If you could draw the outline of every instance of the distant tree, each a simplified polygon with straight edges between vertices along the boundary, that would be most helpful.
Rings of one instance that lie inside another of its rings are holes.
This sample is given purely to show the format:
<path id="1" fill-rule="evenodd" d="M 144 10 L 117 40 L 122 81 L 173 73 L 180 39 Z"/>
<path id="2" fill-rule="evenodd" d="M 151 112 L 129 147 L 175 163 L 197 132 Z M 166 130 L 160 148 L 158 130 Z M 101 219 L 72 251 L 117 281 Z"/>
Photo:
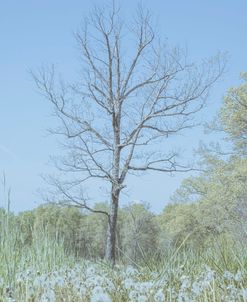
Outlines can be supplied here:
<path id="1" fill-rule="evenodd" d="M 96 8 L 89 18 L 85 19 L 85 24 L 80 32 L 76 36 L 83 60 L 82 76 L 78 83 L 71 85 L 58 81 L 53 68 L 35 74 L 34 78 L 39 89 L 52 104 L 56 115 L 62 126 L 53 132 L 66 138 L 64 146 L 68 149 L 68 156 L 63 157 L 56 165 L 61 171 L 71 176 L 77 173 L 79 177 L 63 180 L 53 179 L 53 183 L 61 194 L 65 204 L 72 204 L 106 216 L 108 221 L 108 228 L 105 252 L 105 259 L 115 263 L 117 222 L 120 194 L 126 185 L 126 178 L 129 173 L 153 171 L 166 172 L 187 171 L 191 168 L 178 162 L 177 153 L 172 150 L 168 150 L 169 146 L 161 144 L 164 140 L 194 125 L 192 118 L 203 107 L 210 88 L 222 74 L 224 62 L 217 56 L 208 60 L 197 66 L 188 62 L 185 52 L 178 48 L 171 49 L 159 39 L 157 32 L 153 27 L 150 14 L 140 7 L 137 14 L 132 22 L 123 19 L 113 0 L 112 7 L 104 9 Z M 91 208 L 82 192 L 83 186 L 92 179 L 98 179 L 105 183 L 109 191 L 110 211 Z"/>
<path id="2" fill-rule="evenodd" d="M 23 240 L 23 244 L 26 245 L 31 245 L 33 241 L 33 233 L 35 217 L 33 209 L 29 211 L 27 211 L 20 213 L 19 214 L 16 218 L 17 225 L 21 232 Z"/>
<path id="3" fill-rule="evenodd" d="M 133 204 L 122 210 L 124 220 L 120 231 L 121 237 L 121 248 L 122 246 L 121 254 L 122 258 L 133 261 L 136 263 L 141 261 L 145 262 L 149 259 L 154 256 L 158 253 L 158 237 L 159 229 L 157 224 L 155 220 L 155 215 L 150 212 L 147 207 L 141 204 Z"/>
<path id="4" fill-rule="evenodd" d="M 40 206 L 32 211 L 33 222 L 32 233 L 36 238 L 39 237 L 39 234 L 46 234 L 50 238 L 59 242 L 62 242 L 66 251 L 70 254 L 78 255 L 82 255 L 83 244 L 79 248 L 77 243 L 81 237 L 87 237 L 83 232 L 83 224 L 86 219 L 86 215 L 79 212 L 79 210 L 75 208 L 69 207 L 64 207 L 52 204 L 46 204 L 41 206 Z M 21 222 L 26 215 L 22 217 Z M 83 256 L 87 256 L 84 253 Z"/>
<path id="5" fill-rule="evenodd" d="M 235 144 L 236 150 L 247 155 L 247 73 L 243 73 L 241 77 L 243 81 L 243 83 L 237 87 L 231 88 L 224 99 L 224 102 L 220 112 L 220 121 L 224 131 L 227 133 L 230 138 Z"/>
<path id="6" fill-rule="evenodd" d="M 225 137 L 231 144 L 230 152 L 220 145 L 213 146 L 201 148 L 201 161 L 204 171 L 198 176 L 190 177 L 184 180 L 181 185 L 172 196 L 171 201 L 176 204 L 171 206 L 171 219 L 172 223 L 169 226 L 168 211 L 169 208 L 165 210 L 161 222 L 164 230 L 170 229 L 170 231 L 175 233 L 180 230 L 183 238 L 186 233 L 185 223 L 178 221 L 178 216 L 182 216 L 178 208 L 184 208 L 183 216 L 187 210 L 190 215 L 194 214 L 199 223 L 193 230 L 195 238 L 195 228 L 199 232 L 201 239 L 212 235 L 217 236 L 224 234 L 232 236 L 236 241 L 237 237 L 242 242 L 247 239 L 247 226 L 246 222 L 247 216 L 247 160 L 246 156 L 247 146 L 247 74 L 242 74 L 243 83 L 237 87 L 229 89 L 224 99 L 219 115 L 213 124 L 212 130 L 218 130 L 223 131 Z M 232 143 L 234 147 L 232 151 Z M 185 221 L 189 221 L 186 217 Z"/>
<path id="7" fill-rule="evenodd" d="M 91 212 L 90 214 L 86 215 L 86 219 L 84 220 L 82 225 L 83 229 L 83 233 L 81 237 L 82 241 L 86 239 L 84 246 L 87 252 L 87 256 L 91 258 L 102 258 L 104 257 L 106 241 L 105 243 L 105 237 L 106 239 L 108 221 L 106 216 L 104 215 L 100 215 L 99 217 L 98 213 Z M 94 211 L 101 210 L 108 211 L 108 206 L 104 203 L 97 203 L 93 208 Z"/>
<path id="8" fill-rule="evenodd" d="M 213 160 L 212 156 L 209 156 L 210 161 L 208 164 L 207 169 L 198 176 L 185 179 L 180 187 L 175 193 L 172 200 L 177 202 L 169 208 L 165 209 L 161 223 L 163 226 L 163 230 L 168 230 L 173 238 L 179 232 L 183 239 L 189 232 L 186 225 L 190 224 L 191 239 L 198 242 L 204 238 L 204 242 L 211 237 L 217 237 L 223 234 L 227 234 L 236 239 L 246 240 L 247 236 L 246 212 L 247 208 L 247 159 L 235 155 L 226 160 L 216 158 Z"/>

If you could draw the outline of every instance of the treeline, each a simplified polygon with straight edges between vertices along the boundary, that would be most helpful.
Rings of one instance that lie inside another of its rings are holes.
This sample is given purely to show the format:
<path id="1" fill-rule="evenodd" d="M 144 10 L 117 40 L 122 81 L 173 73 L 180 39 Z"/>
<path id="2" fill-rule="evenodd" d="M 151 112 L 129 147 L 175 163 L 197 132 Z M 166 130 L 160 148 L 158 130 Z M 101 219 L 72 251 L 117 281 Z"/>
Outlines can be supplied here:
<path id="1" fill-rule="evenodd" d="M 186 179 L 173 197 L 173 203 L 166 206 L 162 213 L 158 215 L 153 214 L 147 207 L 141 204 L 135 204 L 120 209 L 117 236 L 117 259 L 126 262 L 144 262 L 151 258 L 157 260 L 164 257 L 168 248 L 175 247 L 192 248 L 199 251 L 227 239 L 228 244 L 244 244 L 247 239 L 247 188 L 246 184 L 247 174 L 247 158 L 232 157 L 228 162 L 211 157 L 208 161 L 208 170 L 199 176 Z M 47 203 L 31 211 L 27 211 L 10 217 L 10 223 L 15 224 L 22 234 L 22 242 L 23 246 L 29 246 L 45 233 L 48 238 L 62 243 L 67 254 L 82 258 L 103 258 L 104 256 L 107 221 L 105 216 L 95 213 L 84 213 L 73 207 L 64 207 Z M 96 204 L 95 209 L 107 208 L 107 204 Z"/>
<path id="2" fill-rule="evenodd" d="M 12 214 L 8 215 L 8 223 L 12 225 L 11 229 L 18 229 L 21 233 L 22 245 L 27 247 L 32 245 L 34 241 L 37 242 L 37 238 L 47 236 L 47 240 L 53 240 L 63 244 L 66 253 L 81 258 L 103 258 L 105 249 L 105 241 L 107 229 L 107 218 L 103 215 L 95 213 L 82 213 L 79 209 L 72 207 L 67 207 L 51 204 L 45 204 L 33 210 L 24 212 L 17 215 Z M 121 209 L 119 215 L 119 220 L 117 236 L 118 248 L 118 258 L 121 259 L 136 261 L 144 257 L 150 257 L 152 254 L 157 253 L 159 230 L 158 224 L 155 215 L 150 212 L 146 207 L 140 204 L 135 204 L 131 206 Z M 5 224 L 7 213 L 2 209 L 1 217 Z M 107 204 L 96 204 L 94 209 L 101 208 L 107 208 Z"/>

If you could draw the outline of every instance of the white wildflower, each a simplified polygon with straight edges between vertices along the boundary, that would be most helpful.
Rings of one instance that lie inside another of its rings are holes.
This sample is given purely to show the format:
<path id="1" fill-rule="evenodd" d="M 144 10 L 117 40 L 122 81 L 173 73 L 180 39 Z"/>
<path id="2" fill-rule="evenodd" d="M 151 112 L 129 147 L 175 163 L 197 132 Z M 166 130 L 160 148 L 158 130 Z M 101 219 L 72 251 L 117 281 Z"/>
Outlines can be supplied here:
<path id="1" fill-rule="evenodd" d="M 238 282 L 242 280 L 243 276 L 243 273 L 241 271 L 237 271 L 236 275 L 234 276 L 234 280 Z"/>
<path id="2" fill-rule="evenodd" d="M 124 282 L 124 286 L 126 289 L 130 289 L 134 287 L 135 283 L 134 283 L 133 279 L 129 278 L 127 279 L 125 279 Z"/>
<path id="3" fill-rule="evenodd" d="M 86 274 L 87 276 L 91 276 L 95 274 L 96 272 L 95 268 L 92 266 L 88 267 L 86 270 Z"/>
<path id="4" fill-rule="evenodd" d="M 224 275 L 222 276 L 226 279 L 229 280 L 233 280 L 234 279 L 234 275 L 230 272 L 229 271 L 225 271 Z"/>
<path id="5" fill-rule="evenodd" d="M 162 290 L 163 289 L 159 289 L 154 296 L 154 298 L 155 302 L 164 302 L 165 298 L 164 294 Z"/>
<path id="6" fill-rule="evenodd" d="M 131 290 L 129 293 L 129 299 L 131 300 L 135 300 L 137 298 L 138 294 L 138 292 L 134 290 Z"/>
<path id="7" fill-rule="evenodd" d="M 188 277 L 186 276 L 182 276 L 181 279 L 182 283 L 181 286 L 181 290 L 185 290 L 185 289 L 189 288 L 191 283 Z"/>
<path id="8" fill-rule="evenodd" d="M 192 292 L 196 295 L 200 295 L 203 289 L 202 284 L 196 281 L 194 283 L 193 281 L 192 288 Z"/>
<path id="9" fill-rule="evenodd" d="M 132 276 L 138 273 L 138 271 L 134 268 L 132 266 L 128 266 L 125 272 L 127 274 L 125 275 Z"/>
<path id="10" fill-rule="evenodd" d="M 41 296 L 40 301 L 41 302 L 55 302 L 55 292 L 53 290 L 49 289 Z"/>
<path id="11" fill-rule="evenodd" d="M 104 292 L 102 288 L 98 286 L 93 289 L 90 301 L 93 302 L 112 302 L 111 298 L 110 297 L 107 293 Z"/>
<path id="12" fill-rule="evenodd" d="M 138 296 L 138 297 L 137 301 L 140 302 L 146 302 L 147 301 L 147 297 L 143 295 L 142 295 Z"/>
<path id="13" fill-rule="evenodd" d="M 139 289 L 141 292 L 145 292 L 145 293 L 149 292 L 153 285 L 153 283 L 151 282 L 141 282 L 143 283 L 139 283 Z"/>
<path id="14" fill-rule="evenodd" d="M 112 281 L 108 279 L 106 279 L 105 284 L 106 282 L 106 287 L 109 291 L 113 291 L 115 288 L 115 287 Z"/>
<path id="15" fill-rule="evenodd" d="M 241 293 L 244 300 L 244 302 L 247 298 L 247 288 L 244 289 L 243 288 Z"/>
<path id="16" fill-rule="evenodd" d="M 87 289 L 83 286 L 81 286 L 78 291 L 79 291 L 80 296 L 82 296 L 82 297 L 86 295 Z"/>

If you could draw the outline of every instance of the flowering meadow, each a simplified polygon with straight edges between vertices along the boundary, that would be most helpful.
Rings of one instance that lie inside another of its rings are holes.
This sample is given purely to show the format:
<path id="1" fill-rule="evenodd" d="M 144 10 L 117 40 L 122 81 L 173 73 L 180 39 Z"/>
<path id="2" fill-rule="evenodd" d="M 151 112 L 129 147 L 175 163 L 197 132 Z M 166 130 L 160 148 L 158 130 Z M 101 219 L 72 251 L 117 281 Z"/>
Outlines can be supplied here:
<path id="1" fill-rule="evenodd" d="M 119 260 L 114 268 L 104 261 L 95 259 L 88 260 L 70 255 L 66 251 L 62 242 L 50 238 L 45 231 L 38 234 L 33 234 L 32 244 L 27 245 L 20 228 L 11 223 L 8 215 L 2 215 L 1 219 L 0 242 L 0 301 L 19 302 L 118 302 L 161 302 L 170 301 L 186 302 L 201 301 L 210 302 L 220 301 L 224 302 L 241 301 L 247 301 L 247 255 L 243 246 L 223 244 L 219 250 L 214 246 L 206 250 L 196 251 L 181 245 L 176 248 L 167 248 L 162 258 L 158 260 L 146 259 L 142 262 L 126 261 Z"/>
<path id="2" fill-rule="evenodd" d="M 98 256 L 82 255 L 74 253 L 72 247 L 70 251 L 63 238 L 58 236 L 58 227 L 54 226 L 55 232 L 50 233 L 47 224 L 38 223 L 39 228 L 35 230 L 28 219 L 23 225 L 18 221 L 19 217 L 0 209 L 0 302 L 126 302 L 197 302 L 220 302 L 247 301 L 247 248 L 244 240 L 235 241 L 230 237 L 218 237 L 218 240 L 210 241 L 210 245 L 196 248 L 186 242 L 187 237 L 179 244 L 169 245 L 168 241 L 164 242 L 161 254 L 147 254 L 142 248 L 136 259 L 126 255 L 118 256 L 116 265 L 113 267 Z M 49 207 L 49 213 L 53 213 Z"/>
<path id="3" fill-rule="evenodd" d="M 175 301 L 182 302 L 205 301 L 220 301 L 224 302 L 241 301 L 247 301 L 247 288 L 246 255 L 245 250 L 234 248 L 231 253 L 229 248 L 218 253 L 213 249 L 200 253 L 196 253 L 192 250 L 180 248 L 176 250 L 170 250 L 163 259 L 158 262 L 150 261 L 142 264 L 134 263 L 117 263 L 113 269 L 109 264 L 100 260 L 85 260 L 66 255 L 61 243 L 50 239 L 45 233 L 33 239 L 33 245 L 26 248 L 18 244 L 21 235 L 17 229 L 12 229 L 6 224 L 7 229 L 2 228 L 0 240 L 0 301 L 19 302 L 54 302 L 66 301 L 77 302 L 81 301 L 90 302 L 122 302 L 126 301 L 135 302 L 156 302 Z"/>
<path id="4" fill-rule="evenodd" d="M 0 282 L 1 294 L 1 301 L 38 301 L 42 302 L 65 301 L 77 301 L 104 302 L 119 301 L 142 302 L 148 301 L 152 302 L 175 301 L 183 302 L 204 301 L 247 301 L 247 288 L 245 288 L 246 274 L 240 271 L 234 273 L 227 271 L 220 274 L 205 265 L 197 268 L 198 272 L 197 275 L 189 275 L 184 272 L 183 265 L 174 270 L 163 271 L 165 273 L 151 272 L 146 268 L 141 268 L 137 269 L 132 266 L 125 266 L 117 265 L 113 270 L 102 262 L 96 263 L 86 261 L 80 264 L 75 264 L 74 267 L 65 266 L 49 272 L 43 272 L 37 271 L 32 268 L 17 273 L 13 284 L 13 288 L 7 287 L 5 282 L 2 278 Z M 192 268 L 192 273 L 195 269 L 196 268 Z"/>

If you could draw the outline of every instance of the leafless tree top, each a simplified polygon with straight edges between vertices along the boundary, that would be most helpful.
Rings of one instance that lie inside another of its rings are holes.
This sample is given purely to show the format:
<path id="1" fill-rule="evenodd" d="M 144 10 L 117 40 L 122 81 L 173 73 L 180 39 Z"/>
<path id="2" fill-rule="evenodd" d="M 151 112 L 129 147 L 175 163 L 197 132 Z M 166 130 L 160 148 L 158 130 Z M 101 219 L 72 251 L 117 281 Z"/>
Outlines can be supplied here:
<path id="1" fill-rule="evenodd" d="M 190 63 L 185 52 L 178 48 L 171 48 L 163 43 L 153 28 L 150 14 L 140 7 L 132 22 L 121 19 L 119 8 L 113 3 L 112 7 L 100 10 L 96 8 L 88 19 L 86 19 L 83 28 L 75 34 L 79 47 L 83 64 L 81 76 L 77 83 L 66 85 L 57 79 L 54 68 L 43 70 L 34 76 L 37 86 L 53 105 L 57 116 L 60 121 L 60 127 L 53 132 L 66 137 L 65 145 L 69 152 L 59 163 L 60 170 L 64 172 L 77 172 L 78 177 L 72 181 L 56 184 L 63 193 L 66 200 L 73 198 L 68 189 L 78 186 L 92 178 L 98 178 L 111 184 L 120 190 L 124 187 L 124 183 L 127 173 L 133 171 L 140 172 L 152 170 L 164 172 L 185 171 L 190 168 L 177 163 L 177 153 L 169 151 L 169 145 L 162 144 L 160 149 L 158 144 L 171 136 L 194 125 L 192 118 L 203 106 L 208 95 L 209 89 L 218 79 L 224 68 L 224 61 L 218 55 L 197 65 Z M 79 203 L 79 199 L 74 198 L 74 201 Z"/>

